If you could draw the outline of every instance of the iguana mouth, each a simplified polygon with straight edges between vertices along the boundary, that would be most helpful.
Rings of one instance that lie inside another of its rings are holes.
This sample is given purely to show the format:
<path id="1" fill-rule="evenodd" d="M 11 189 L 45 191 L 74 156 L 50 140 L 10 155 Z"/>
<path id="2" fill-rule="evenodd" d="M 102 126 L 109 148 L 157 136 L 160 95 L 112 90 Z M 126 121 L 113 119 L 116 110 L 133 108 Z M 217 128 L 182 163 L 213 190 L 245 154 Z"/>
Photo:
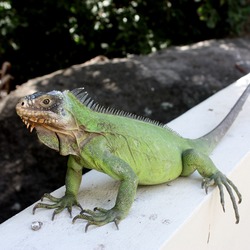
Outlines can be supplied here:
<path id="1" fill-rule="evenodd" d="M 45 112 L 41 111 L 30 111 L 26 109 L 22 109 L 21 107 L 17 107 L 17 112 L 21 119 L 29 130 L 32 132 L 36 125 L 43 125 L 59 123 L 57 119 L 48 118 L 44 118 L 45 116 Z"/>
<path id="2" fill-rule="evenodd" d="M 39 125 L 46 124 L 58 123 L 58 120 L 54 119 L 48 119 L 33 117 L 31 117 L 20 115 L 21 120 L 23 121 L 27 128 L 28 130 L 29 128 L 31 133 L 35 127 L 35 126 L 39 124 Z"/>
<path id="3" fill-rule="evenodd" d="M 31 133 L 32 132 L 35 126 L 36 125 L 29 120 L 26 120 L 27 117 L 23 118 L 25 117 L 21 117 L 22 121 L 24 122 L 27 127 L 28 130 L 29 128 Z"/>

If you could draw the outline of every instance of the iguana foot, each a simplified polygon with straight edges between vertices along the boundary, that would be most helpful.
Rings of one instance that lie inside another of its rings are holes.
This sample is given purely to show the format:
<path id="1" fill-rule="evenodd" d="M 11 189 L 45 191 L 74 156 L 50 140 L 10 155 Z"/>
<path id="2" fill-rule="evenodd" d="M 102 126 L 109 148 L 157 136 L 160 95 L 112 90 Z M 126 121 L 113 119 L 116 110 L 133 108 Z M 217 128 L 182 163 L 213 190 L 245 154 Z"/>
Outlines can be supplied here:
<path id="1" fill-rule="evenodd" d="M 240 223 L 239 222 L 239 215 L 237 203 L 234 196 L 233 191 L 233 189 L 238 197 L 238 203 L 241 203 L 242 199 L 242 197 L 236 186 L 233 183 L 233 182 L 228 179 L 225 175 L 220 172 L 218 172 L 214 174 L 209 178 L 204 178 L 202 184 L 202 188 L 205 188 L 206 194 L 208 190 L 208 187 L 215 184 L 218 186 L 220 194 L 220 200 L 224 213 L 225 211 L 225 205 L 224 196 L 223 185 L 225 186 L 230 196 L 233 206 L 235 214 L 236 220 L 236 224 Z"/>
<path id="2" fill-rule="evenodd" d="M 83 210 L 80 215 L 75 216 L 73 220 L 73 224 L 77 219 L 83 219 L 88 221 L 88 222 L 85 228 L 85 232 L 87 232 L 89 226 L 91 225 L 102 226 L 111 222 L 114 222 L 117 228 L 118 229 L 119 229 L 118 225 L 121 219 L 122 219 L 121 212 L 114 208 L 108 210 L 101 208 L 94 208 L 94 211 L 90 210 Z"/>
<path id="3" fill-rule="evenodd" d="M 55 215 L 61 212 L 62 212 L 66 207 L 72 219 L 72 208 L 74 205 L 77 206 L 83 211 L 83 210 L 80 204 L 74 195 L 66 195 L 60 198 L 57 198 L 47 193 L 46 193 L 42 196 L 41 201 L 45 198 L 49 199 L 50 201 L 54 203 L 54 204 L 39 203 L 34 206 L 33 210 L 33 214 L 35 214 L 35 210 L 38 208 L 55 209 L 52 216 L 52 220 L 54 220 Z"/>

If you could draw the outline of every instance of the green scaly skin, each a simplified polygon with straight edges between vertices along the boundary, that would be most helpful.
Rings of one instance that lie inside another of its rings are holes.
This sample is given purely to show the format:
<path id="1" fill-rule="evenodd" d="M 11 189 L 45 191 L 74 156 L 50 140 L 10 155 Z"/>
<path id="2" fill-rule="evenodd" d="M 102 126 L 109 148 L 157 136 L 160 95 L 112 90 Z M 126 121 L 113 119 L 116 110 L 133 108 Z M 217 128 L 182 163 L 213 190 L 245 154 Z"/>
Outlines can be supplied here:
<path id="1" fill-rule="evenodd" d="M 241 196 L 235 185 L 224 175 L 218 170 L 208 155 L 226 132 L 233 121 L 236 117 L 250 92 L 249 85 L 243 94 L 228 115 L 213 131 L 202 137 L 194 140 L 183 138 L 168 128 L 145 121 L 120 115 L 115 112 L 111 113 L 103 112 L 84 98 L 81 90 L 71 91 L 52 91 L 48 93 L 35 93 L 21 99 L 16 106 L 17 113 L 32 132 L 35 127 L 39 138 L 46 146 L 58 151 L 62 155 L 69 155 L 68 166 L 66 177 L 66 192 L 62 198 L 56 198 L 47 193 L 43 196 L 54 204 L 39 203 L 34 206 L 33 213 L 38 208 L 55 209 L 52 218 L 66 208 L 71 216 L 72 206 L 78 206 L 83 211 L 78 215 L 72 220 L 82 219 L 87 220 L 86 232 L 89 225 L 101 226 L 114 221 L 118 228 L 118 223 L 127 216 L 134 200 L 138 184 L 149 185 L 164 183 L 175 179 L 181 176 L 187 176 L 197 170 L 204 179 L 203 184 L 206 190 L 212 184 L 216 184 L 220 190 L 221 202 L 224 211 L 224 201 L 223 184 L 229 194 L 235 211 L 236 223 L 239 223 L 239 213 L 233 190 L 241 203 Z M 77 200 L 77 196 L 82 177 L 82 171 L 83 167 L 96 170 L 107 174 L 120 182 L 118 193 L 114 207 L 108 210 L 101 208 L 97 208 L 93 210 L 83 210 Z"/>

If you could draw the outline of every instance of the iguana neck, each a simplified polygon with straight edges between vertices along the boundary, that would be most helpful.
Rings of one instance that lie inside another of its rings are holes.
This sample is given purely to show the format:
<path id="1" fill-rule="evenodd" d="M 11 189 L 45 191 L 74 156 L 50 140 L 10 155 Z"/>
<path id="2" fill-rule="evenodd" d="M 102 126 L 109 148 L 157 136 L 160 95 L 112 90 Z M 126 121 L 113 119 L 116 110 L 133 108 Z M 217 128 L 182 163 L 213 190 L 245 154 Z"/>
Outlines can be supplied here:
<path id="1" fill-rule="evenodd" d="M 95 134 L 86 132 L 83 126 L 80 126 L 78 130 L 64 132 L 64 131 L 56 131 L 49 130 L 43 127 L 39 126 L 40 127 L 36 127 L 36 129 L 39 140 L 47 146 L 57 151 L 62 155 L 66 156 L 67 155 L 73 155 L 80 156 L 81 152 L 82 147 L 83 148 L 84 144 L 90 140 L 94 137 L 95 137 Z"/>

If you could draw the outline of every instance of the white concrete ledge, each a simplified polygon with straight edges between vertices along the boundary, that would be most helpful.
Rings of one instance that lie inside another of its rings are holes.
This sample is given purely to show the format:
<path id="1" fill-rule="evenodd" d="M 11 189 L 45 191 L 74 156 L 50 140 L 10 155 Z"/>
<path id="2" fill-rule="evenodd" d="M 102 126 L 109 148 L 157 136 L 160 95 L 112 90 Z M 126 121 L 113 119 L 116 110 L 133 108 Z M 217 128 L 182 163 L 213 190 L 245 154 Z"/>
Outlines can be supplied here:
<path id="1" fill-rule="evenodd" d="M 145 187 L 139 187 L 137 197 L 127 218 L 120 223 L 120 228 L 118 231 L 113 223 L 99 228 L 90 227 L 88 233 L 84 233 L 85 222 L 78 220 L 73 226 L 66 210 L 57 216 L 55 220 L 51 222 L 52 210 L 37 209 L 35 216 L 31 214 L 33 205 L 0 225 L 0 239 L 1 249 L 22 250 L 58 249 L 62 250 L 75 249 L 166 249 L 170 250 L 175 249 L 249 249 L 250 241 L 250 218 L 249 214 L 250 206 L 249 183 L 250 171 L 250 97 L 240 115 L 226 136 L 213 153 L 212 158 L 221 171 L 228 175 L 238 187 L 243 197 L 243 203 L 239 206 L 240 216 L 240 223 L 236 225 L 231 203 L 228 195 L 225 196 L 226 202 L 226 213 L 222 212 L 217 188 L 211 188 L 208 195 L 200 188 L 201 178 L 197 173 L 188 178 L 180 178 L 167 184 Z M 186 113 L 168 125 L 185 137 L 195 138 L 207 132 L 220 122 L 233 105 L 250 80 L 249 74 Z M 107 176 L 96 171 L 92 171 L 84 175 L 79 195 L 80 202 L 84 208 L 92 209 L 96 206 L 110 208 L 114 204 L 118 183 Z M 44 224 L 38 232 L 30 229 L 32 221 L 40 221 Z M 57 196 L 62 196 L 64 192 L 64 186 L 52 193 Z M 74 209 L 73 216 L 78 214 L 80 210 Z"/>

